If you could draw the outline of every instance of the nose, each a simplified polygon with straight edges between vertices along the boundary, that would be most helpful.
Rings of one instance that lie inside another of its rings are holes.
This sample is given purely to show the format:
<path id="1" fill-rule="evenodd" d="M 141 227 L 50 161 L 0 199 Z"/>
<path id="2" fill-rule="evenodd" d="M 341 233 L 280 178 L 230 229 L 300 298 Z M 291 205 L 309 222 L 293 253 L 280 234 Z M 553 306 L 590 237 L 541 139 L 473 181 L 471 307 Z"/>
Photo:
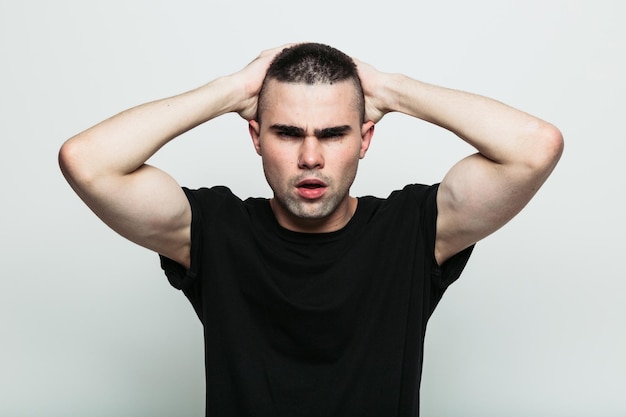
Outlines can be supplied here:
<path id="1" fill-rule="evenodd" d="M 302 169 L 316 169 L 323 168 L 324 164 L 324 160 L 322 151 L 322 147 L 317 137 L 306 136 L 302 142 L 298 159 L 298 167 Z"/>

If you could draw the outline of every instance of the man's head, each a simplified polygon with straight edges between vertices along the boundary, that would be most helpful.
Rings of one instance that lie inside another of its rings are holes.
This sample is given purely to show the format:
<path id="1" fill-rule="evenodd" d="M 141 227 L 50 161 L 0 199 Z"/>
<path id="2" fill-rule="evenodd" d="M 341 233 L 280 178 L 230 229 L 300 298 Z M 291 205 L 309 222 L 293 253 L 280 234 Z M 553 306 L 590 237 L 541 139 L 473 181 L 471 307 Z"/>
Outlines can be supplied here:
<path id="1" fill-rule="evenodd" d="M 256 151 L 261 157 L 266 178 L 275 195 L 271 202 L 274 213 L 282 226 L 297 231 L 322 232 L 336 230 L 346 224 L 356 209 L 356 199 L 349 196 L 349 190 L 354 180 L 359 160 L 364 157 L 373 134 L 373 121 L 364 122 L 364 97 L 356 66 L 352 59 L 334 48 L 317 44 L 302 44 L 285 49 L 274 58 L 259 94 L 257 119 L 249 121 L 249 129 Z"/>
<path id="2" fill-rule="evenodd" d="M 360 115 L 360 122 L 363 123 L 365 115 L 365 104 L 364 96 L 356 65 L 350 56 L 332 47 L 317 43 L 303 43 L 286 48 L 275 57 L 269 67 L 258 98 L 257 122 L 261 123 L 262 113 L 268 106 L 267 94 L 270 81 L 274 80 L 279 82 L 288 83 L 313 85 L 320 84 L 332 84 L 345 81 L 351 82 L 354 87 L 354 105 Z"/>

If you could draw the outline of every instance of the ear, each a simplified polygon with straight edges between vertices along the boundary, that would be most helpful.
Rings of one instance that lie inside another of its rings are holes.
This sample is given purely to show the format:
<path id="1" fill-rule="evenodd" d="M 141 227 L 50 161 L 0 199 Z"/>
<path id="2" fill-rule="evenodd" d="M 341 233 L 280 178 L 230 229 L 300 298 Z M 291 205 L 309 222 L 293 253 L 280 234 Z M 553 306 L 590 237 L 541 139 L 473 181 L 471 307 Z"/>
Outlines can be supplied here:
<path id="1" fill-rule="evenodd" d="M 262 155 L 260 141 L 260 127 L 259 123 L 255 120 L 250 120 L 249 123 L 249 131 L 253 144 L 258 155 L 260 156 Z"/>
<path id="2" fill-rule="evenodd" d="M 360 154 L 360 159 L 364 158 L 366 153 L 369 148 L 374 132 L 375 123 L 371 121 L 367 122 L 363 123 L 361 133 L 362 136 Z"/>

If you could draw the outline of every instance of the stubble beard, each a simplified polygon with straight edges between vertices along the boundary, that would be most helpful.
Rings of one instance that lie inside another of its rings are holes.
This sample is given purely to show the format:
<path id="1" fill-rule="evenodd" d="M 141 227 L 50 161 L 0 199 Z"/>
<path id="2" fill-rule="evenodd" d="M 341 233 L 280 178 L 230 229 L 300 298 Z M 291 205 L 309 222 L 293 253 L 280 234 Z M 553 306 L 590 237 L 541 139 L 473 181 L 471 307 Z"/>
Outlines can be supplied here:
<path id="1" fill-rule="evenodd" d="M 274 198 L 279 205 L 291 216 L 297 219 L 314 220 L 322 220 L 333 215 L 344 200 L 347 198 L 349 189 L 343 190 L 337 190 L 334 188 L 335 182 L 330 178 L 318 174 L 314 176 L 324 182 L 328 188 L 326 193 L 320 198 L 316 200 L 307 200 L 293 193 L 294 185 L 304 178 L 310 178 L 312 175 L 306 175 L 293 178 L 288 184 L 287 189 L 280 193 L 274 192 Z"/>
<path id="2" fill-rule="evenodd" d="M 288 196 L 283 198 L 277 196 L 275 197 L 278 203 L 283 207 L 295 218 L 311 220 L 319 220 L 327 218 L 333 214 L 341 203 L 343 196 L 335 194 L 336 195 L 326 196 L 314 201 L 306 201 L 301 198 Z"/>

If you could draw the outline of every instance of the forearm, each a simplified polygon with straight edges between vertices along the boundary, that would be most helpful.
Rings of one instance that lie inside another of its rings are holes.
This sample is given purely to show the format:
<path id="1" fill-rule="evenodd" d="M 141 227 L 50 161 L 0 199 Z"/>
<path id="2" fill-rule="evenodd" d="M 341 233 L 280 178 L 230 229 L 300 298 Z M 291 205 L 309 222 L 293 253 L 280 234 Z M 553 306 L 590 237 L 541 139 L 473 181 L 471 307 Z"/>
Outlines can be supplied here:
<path id="1" fill-rule="evenodd" d="M 385 85 L 385 95 L 388 99 L 388 111 L 398 111 L 432 123 L 451 131 L 474 147 L 485 157 L 500 164 L 527 162 L 540 154 L 537 149 L 546 146 L 541 140 L 553 127 L 537 118 L 492 99 L 478 95 L 431 85 L 400 75 L 388 75 L 388 81 Z"/>
<path id="2" fill-rule="evenodd" d="M 359 73 L 366 100 L 366 118 L 376 123 L 388 112 L 400 112 L 434 124 L 451 131 L 476 149 L 477 153 L 464 158 L 453 166 L 442 180 L 437 193 L 437 233 L 435 245 L 435 256 L 440 265 L 455 254 L 495 231 L 519 212 L 541 186 L 557 163 L 563 150 L 563 139 L 561 134 L 554 126 L 528 114 L 486 97 L 427 84 L 399 74 L 381 73 L 366 63 L 358 62 Z"/>
<path id="3" fill-rule="evenodd" d="M 61 163 L 64 170 L 75 182 L 83 178 L 93 178 L 110 175 L 119 176 L 130 174 L 139 168 L 157 151 L 168 142 L 183 133 L 211 119 L 228 112 L 237 110 L 236 106 L 240 101 L 241 87 L 227 77 L 224 77 L 191 91 L 172 97 L 144 104 L 127 110 L 108 119 L 77 135 L 66 142 L 61 151 Z"/>

